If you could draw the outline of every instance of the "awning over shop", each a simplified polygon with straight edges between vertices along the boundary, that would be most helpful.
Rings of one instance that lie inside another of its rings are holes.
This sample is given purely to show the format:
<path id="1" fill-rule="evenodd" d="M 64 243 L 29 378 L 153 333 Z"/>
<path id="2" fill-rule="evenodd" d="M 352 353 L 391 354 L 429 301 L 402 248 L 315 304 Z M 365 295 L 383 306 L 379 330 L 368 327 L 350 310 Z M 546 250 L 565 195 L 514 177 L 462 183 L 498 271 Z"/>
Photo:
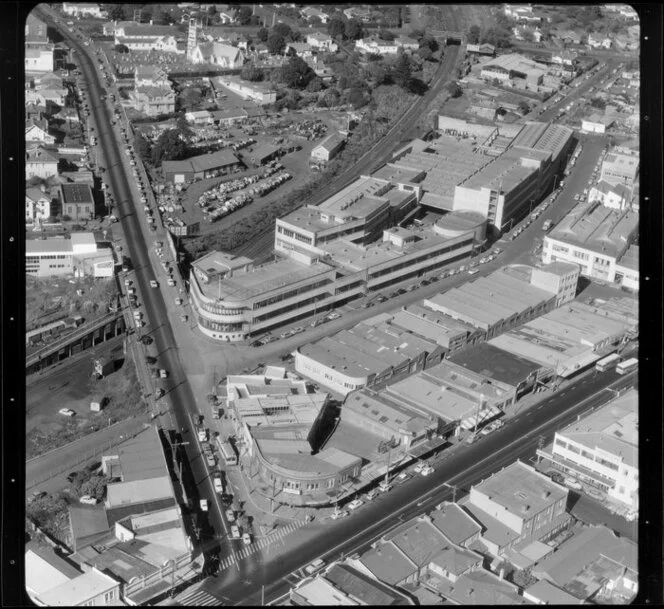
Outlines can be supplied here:
<path id="1" fill-rule="evenodd" d="M 476 422 L 478 416 L 475 414 L 461 421 L 461 427 L 465 430 L 469 430 L 474 428 L 478 425 L 482 425 L 496 418 L 502 414 L 502 411 L 495 406 L 488 409 L 480 411 L 479 416 L 479 421 Z"/>

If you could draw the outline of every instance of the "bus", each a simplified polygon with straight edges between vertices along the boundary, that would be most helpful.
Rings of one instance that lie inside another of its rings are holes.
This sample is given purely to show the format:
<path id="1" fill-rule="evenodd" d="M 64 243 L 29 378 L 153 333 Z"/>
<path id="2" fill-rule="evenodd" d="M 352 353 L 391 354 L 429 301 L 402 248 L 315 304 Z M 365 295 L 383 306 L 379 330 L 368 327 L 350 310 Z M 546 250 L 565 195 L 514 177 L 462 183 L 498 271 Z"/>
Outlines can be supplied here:
<path id="1" fill-rule="evenodd" d="M 233 465 L 237 465 L 238 461 L 236 454 L 232 446 L 228 441 L 224 441 L 219 437 L 217 437 L 217 443 L 221 454 L 227 466 Z"/>
<path id="2" fill-rule="evenodd" d="M 616 367 L 616 371 L 619 375 L 623 375 L 628 373 L 634 370 L 638 367 L 638 358 L 631 358 L 619 363 Z"/>
<path id="3" fill-rule="evenodd" d="M 595 370 L 599 372 L 604 372 L 608 370 L 620 362 L 620 356 L 616 354 L 612 354 L 600 360 L 596 363 Z"/>

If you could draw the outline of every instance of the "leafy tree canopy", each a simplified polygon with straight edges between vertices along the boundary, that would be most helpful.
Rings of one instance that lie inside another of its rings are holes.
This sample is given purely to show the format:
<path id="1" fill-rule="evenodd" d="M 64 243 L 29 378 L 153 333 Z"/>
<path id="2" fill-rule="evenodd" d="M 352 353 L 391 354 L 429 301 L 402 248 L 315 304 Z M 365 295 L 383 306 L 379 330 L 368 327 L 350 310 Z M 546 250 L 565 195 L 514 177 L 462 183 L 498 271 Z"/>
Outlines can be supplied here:
<path id="1" fill-rule="evenodd" d="M 280 68 L 280 79 L 287 87 L 299 89 L 304 89 L 315 76 L 315 71 L 301 58 L 296 56 L 291 58 Z"/>

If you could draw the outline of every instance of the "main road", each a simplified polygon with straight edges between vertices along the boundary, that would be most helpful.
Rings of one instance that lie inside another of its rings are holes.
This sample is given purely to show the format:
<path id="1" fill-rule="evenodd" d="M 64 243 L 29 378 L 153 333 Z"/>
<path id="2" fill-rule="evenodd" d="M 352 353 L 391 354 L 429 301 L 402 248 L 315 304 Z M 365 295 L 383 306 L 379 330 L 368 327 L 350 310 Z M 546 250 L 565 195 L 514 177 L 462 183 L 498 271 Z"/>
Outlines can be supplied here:
<path id="1" fill-rule="evenodd" d="M 518 459 L 527 461 L 534 457 L 536 448 L 551 439 L 555 431 L 574 421 L 580 416 L 612 399 L 615 392 L 606 389 L 609 385 L 614 389 L 624 389 L 633 386 L 636 381 L 636 373 L 621 378 L 612 370 L 605 373 L 583 377 L 573 384 L 508 420 L 504 428 L 471 445 L 460 445 L 447 453 L 443 451 L 433 473 L 427 477 L 415 477 L 362 507 L 346 519 L 331 523 L 310 542 L 282 553 L 277 561 L 263 563 L 259 579 L 249 578 L 231 585 L 211 578 L 204 583 L 203 588 L 230 604 L 259 605 L 263 591 L 259 586 L 263 583 L 266 602 L 283 595 L 287 590 L 289 585 L 287 577 L 316 558 L 321 557 L 329 561 L 364 550 L 374 541 L 398 524 L 430 510 L 442 501 L 452 499 L 452 486 L 458 489 L 457 497 L 468 492 L 470 487 Z M 621 534 L 634 537 L 637 525 L 625 523 Z M 572 493 L 570 503 L 576 500 Z"/>
<path id="2" fill-rule="evenodd" d="M 197 513 L 198 523 L 206 540 L 216 539 L 219 543 L 205 543 L 208 555 L 232 553 L 232 543 L 227 537 L 227 526 L 218 497 L 214 490 L 196 438 L 192 418 L 197 412 L 195 398 L 182 367 L 161 288 L 152 288 L 149 281 L 157 279 L 149 258 L 148 247 L 138 214 L 141 205 L 131 187 L 133 180 L 130 175 L 112 124 L 112 113 L 102 97 L 105 92 L 105 85 L 97 69 L 97 64 L 82 41 L 60 26 L 57 13 L 42 3 L 34 10 L 51 26 L 57 28 L 76 52 L 76 56 L 87 86 L 90 99 L 91 116 L 97 129 L 97 135 L 107 171 L 105 177 L 115 197 L 129 254 L 148 323 L 144 329 L 154 340 L 154 347 L 159 355 L 159 367 L 168 370 L 170 376 L 163 383 L 171 403 L 180 438 L 187 457 L 189 480 L 188 492 L 192 512 L 198 512 L 198 498 L 207 498 L 214 508 L 206 514 Z M 253 570 L 251 563 L 243 563 L 242 572 L 227 575 L 229 582 Z"/>

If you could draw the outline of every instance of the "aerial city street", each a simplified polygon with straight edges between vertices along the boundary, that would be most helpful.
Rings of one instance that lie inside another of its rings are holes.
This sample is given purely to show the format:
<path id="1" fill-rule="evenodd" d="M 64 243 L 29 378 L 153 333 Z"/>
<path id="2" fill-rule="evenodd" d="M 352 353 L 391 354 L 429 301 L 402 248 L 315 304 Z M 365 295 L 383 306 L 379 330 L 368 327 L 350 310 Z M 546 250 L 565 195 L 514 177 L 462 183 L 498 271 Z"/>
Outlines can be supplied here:
<path id="1" fill-rule="evenodd" d="M 638 529 L 639 515 L 639 187 L 640 19 L 629 5 L 433 4 L 107 4 L 66 2 L 37 5 L 25 24 L 26 256 L 26 500 L 25 593 L 38 606 L 404 605 L 629 604 L 639 595 Z"/>

